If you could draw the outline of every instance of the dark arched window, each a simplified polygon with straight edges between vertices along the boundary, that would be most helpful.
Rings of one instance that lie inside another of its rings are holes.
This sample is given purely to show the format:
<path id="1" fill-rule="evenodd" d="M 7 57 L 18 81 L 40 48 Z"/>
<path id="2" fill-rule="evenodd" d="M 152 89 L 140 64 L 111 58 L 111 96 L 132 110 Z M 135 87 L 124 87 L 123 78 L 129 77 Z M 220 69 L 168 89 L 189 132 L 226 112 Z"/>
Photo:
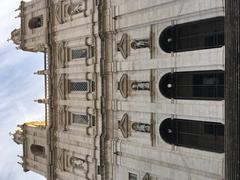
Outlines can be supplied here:
<path id="1" fill-rule="evenodd" d="M 161 34 L 159 38 L 159 44 L 162 49 L 163 50 L 168 53 L 173 52 L 180 52 L 196 50 L 214 48 L 218 48 L 224 46 L 224 17 L 216 17 L 208 19 L 202 20 L 187 23 L 175 25 L 167 27 Z"/>
<path id="2" fill-rule="evenodd" d="M 162 139 L 166 142 L 173 145 L 186 147 L 213 152 L 222 153 L 224 152 L 224 125 L 220 123 L 209 122 L 189 120 L 177 119 L 169 119 L 171 118 L 164 120 L 161 124 L 159 129 Z"/>
<path id="3" fill-rule="evenodd" d="M 224 98 L 224 71 L 220 70 L 216 70 L 212 71 L 201 71 L 181 72 L 169 73 L 163 76 L 160 81 L 159 86 L 160 92 L 166 97 L 172 99 L 170 98 L 177 99 L 184 99 L 207 100 L 223 100 Z"/>
<path id="4" fill-rule="evenodd" d="M 38 28 L 42 26 L 43 26 L 43 16 L 39 16 L 37 17 L 33 17 L 29 22 L 29 28 L 32 29 Z"/>
<path id="5" fill-rule="evenodd" d="M 45 148 L 42 146 L 34 144 L 32 144 L 30 148 L 33 155 L 38 156 L 44 156 L 45 154 Z"/>

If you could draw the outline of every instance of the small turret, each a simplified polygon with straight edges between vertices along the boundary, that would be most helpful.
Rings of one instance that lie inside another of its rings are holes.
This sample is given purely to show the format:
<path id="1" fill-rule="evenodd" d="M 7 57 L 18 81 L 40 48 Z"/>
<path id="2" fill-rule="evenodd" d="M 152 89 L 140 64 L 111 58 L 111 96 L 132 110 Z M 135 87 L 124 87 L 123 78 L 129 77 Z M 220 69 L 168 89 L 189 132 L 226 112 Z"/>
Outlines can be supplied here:
<path id="1" fill-rule="evenodd" d="M 23 151 L 22 156 L 17 156 L 21 158 L 20 162 L 18 162 L 22 167 L 25 172 L 30 171 L 32 171 L 42 175 L 46 177 L 47 175 L 47 169 L 48 165 L 47 162 L 48 154 L 47 133 L 46 122 L 44 121 L 31 121 L 18 126 L 14 133 L 10 133 L 10 135 L 14 142 L 20 145 L 22 145 L 22 149 Z"/>
<path id="2" fill-rule="evenodd" d="M 47 45 L 47 33 L 44 32 L 48 31 L 48 28 L 47 17 L 48 17 L 46 1 L 40 0 L 34 0 L 30 1 L 30 0 L 26 1 L 22 0 L 20 7 L 15 11 L 20 11 L 18 16 L 15 18 L 20 18 L 21 22 L 20 24 L 20 28 L 12 31 L 10 40 L 11 40 L 18 46 L 15 48 L 27 51 L 36 52 L 43 52 Z M 31 10 L 34 9 L 34 12 Z"/>

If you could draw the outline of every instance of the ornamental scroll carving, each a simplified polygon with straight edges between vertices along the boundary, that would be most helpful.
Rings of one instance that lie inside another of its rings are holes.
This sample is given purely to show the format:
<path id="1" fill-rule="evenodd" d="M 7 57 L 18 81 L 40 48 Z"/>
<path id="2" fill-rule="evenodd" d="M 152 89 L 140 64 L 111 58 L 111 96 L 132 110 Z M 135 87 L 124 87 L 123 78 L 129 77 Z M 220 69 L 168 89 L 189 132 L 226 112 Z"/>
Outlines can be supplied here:
<path id="1" fill-rule="evenodd" d="M 62 149 L 58 149 L 57 154 L 57 167 L 63 171 L 64 169 L 64 150 Z"/>
<path id="2" fill-rule="evenodd" d="M 77 14 L 83 13 L 85 17 L 86 15 L 86 4 L 87 6 L 86 0 L 84 0 L 80 2 L 67 1 L 63 1 L 59 0 L 57 4 L 56 2 L 55 9 L 55 15 L 57 20 L 59 24 L 62 24 L 68 21 L 70 21 L 72 20 L 71 17 Z"/>
<path id="3" fill-rule="evenodd" d="M 61 68 L 65 67 L 66 57 L 67 50 L 66 50 L 67 48 L 65 47 L 66 43 L 67 42 L 61 41 L 63 42 L 59 42 L 57 45 L 57 53 L 58 51 L 57 55 L 58 67 Z"/>
<path id="4" fill-rule="evenodd" d="M 87 162 L 85 160 L 77 157 L 72 156 L 70 159 L 70 163 L 73 168 L 84 169 L 84 164 Z"/>
<path id="5" fill-rule="evenodd" d="M 84 2 L 81 2 L 81 3 L 69 6 L 68 13 L 69 15 L 73 15 L 81 13 L 85 11 L 85 9 Z"/>
<path id="6" fill-rule="evenodd" d="M 65 130 L 67 125 L 66 122 L 66 113 L 67 113 L 64 107 L 63 106 L 59 106 L 58 115 L 58 122 L 59 128 L 62 128 L 60 129 Z"/>
<path id="7" fill-rule="evenodd" d="M 57 88 L 59 96 L 61 99 L 65 99 L 65 75 L 63 74 L 61 74 L 58 80 Z"/>

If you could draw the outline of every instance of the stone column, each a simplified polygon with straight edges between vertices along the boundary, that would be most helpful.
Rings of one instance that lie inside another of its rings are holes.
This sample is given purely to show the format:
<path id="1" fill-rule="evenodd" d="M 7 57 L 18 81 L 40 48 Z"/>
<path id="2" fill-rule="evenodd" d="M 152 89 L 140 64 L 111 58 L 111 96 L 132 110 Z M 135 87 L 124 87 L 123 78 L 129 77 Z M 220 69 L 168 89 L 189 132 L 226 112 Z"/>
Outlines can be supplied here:
<path id="1" fill-rule="evenodd" d="M 226 0 L 225 3 L 226 7 L 225 28 L 225 54 L 226 52 L 225 65 L 226 70 L 225 73 L 225 180 L 240 180 L 240 56 L 239 58 L 240 52 L 240 0 Z"/>

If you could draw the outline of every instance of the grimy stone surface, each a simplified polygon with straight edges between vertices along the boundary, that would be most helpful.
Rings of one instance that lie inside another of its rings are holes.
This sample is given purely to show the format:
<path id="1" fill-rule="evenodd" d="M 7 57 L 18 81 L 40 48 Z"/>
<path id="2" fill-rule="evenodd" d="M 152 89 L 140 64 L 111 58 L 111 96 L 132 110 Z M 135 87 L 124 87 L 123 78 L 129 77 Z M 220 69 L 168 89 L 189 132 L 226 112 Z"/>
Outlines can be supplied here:
<path id="1" fill-rule="evenodd" d="M 41 71 L 46 79 L 46 99 L 38 102 L 44 102 L 48 110 L 46 114 L 47 127 L 24 125 L 15 135 L 15 142 L 23 142 L 24 157 L 22 165 L 25 171 L 30 170 L 45 176 L 49 180 L 129 180 L 147 180 L 224 180 L 224 153 L 218 153 L 210 152 L 167 144 L 159 134 L 159 126 L 166 118 L 175 118 L 214 122 L 225 124 L 224 101 L 186 100 L 167 99 L 159 92 L 159 81 L 165 74 L 170 72 L 216 70 L 225 70 L 225 47 L 177 53 L 166 53 L 159 46 L 159 36 L 164 29 L 172 25 L 190 22 L 225 15 L 224 0 L 99 0 L 35 0 L 28 2 L 22 2 L 20 7 L 21 15 L 21 28 L 12 32 L 12 39 L 19 48 L 26 51 L 39 52 L 45 53 L 46 71 Z M 229 70 L 232 65 L 239 74 L 238 52 L 228 54 L 233 50 L 227 48 L 230 67 L 226 66 L 232 78 L 238 77 Z M 239 127 L 238 118 L 231 113 L 226 115 L 229 120 L 229 128 L 226 134 L 234 136 L 233 126 Z M 28 23 L 35 17 L 40 18 L 40 27 L 31 29 Z M 238 91 L 234 90 L 233 94 L 227 93 L 239 108 Z M 134 82 L 145 82 L 145 85 L 139 85 L 138 88 L 144 88 L 148 90 L 135 90 L 130 86 Z M 230 38 L 239 39 L 235 30 Z M 235 158 L 234 154 L 227 154 L 227 160 Z M 142 131 L 137 131 L 133 128 L 133 124 L 137 125 Z M 237 28 L 237 24 L 229 23 L 231 28 Z M 240 109 L 231 109 L 238 115 Z M 238 42 L 231 41 L 236 47 Z M 231 83 L 235 83 L 234 79 L 230 79 Z M 82 89 L 76 92 L 72 89 Z M 136 50 L 137 45 L 142 48 Z M 234 144 L 229 144 L 230 149 Z M 238 155 L 235 160 L 240 160 Z M 233 139 L 237 143 L 239 139 Z"/>

